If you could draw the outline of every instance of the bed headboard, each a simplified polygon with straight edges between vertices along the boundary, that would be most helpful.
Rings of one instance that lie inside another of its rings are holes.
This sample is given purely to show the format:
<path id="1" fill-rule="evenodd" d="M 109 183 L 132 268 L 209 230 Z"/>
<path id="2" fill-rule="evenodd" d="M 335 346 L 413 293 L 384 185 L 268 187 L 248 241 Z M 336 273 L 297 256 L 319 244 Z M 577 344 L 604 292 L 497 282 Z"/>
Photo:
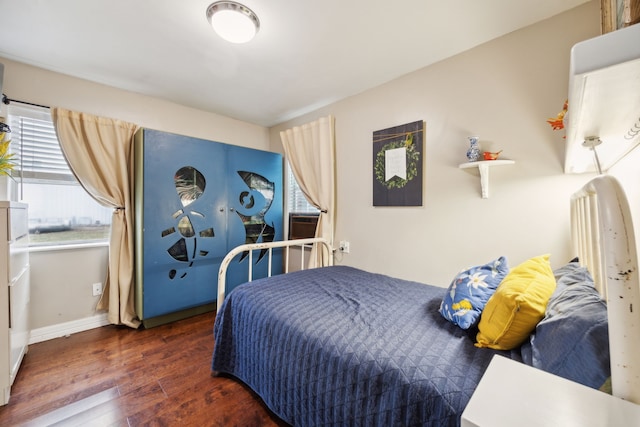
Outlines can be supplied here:
<path id="1" fill-rule="evenodd" d="M 613 176 L 604 175 L 594 178 L 571 197 L 571 217 L 573 250 L 578 256 L 582 265 L 588 268 L 594 279 L 596 286 L 607 302 L 610 349 L 612 391 L 614 396 L 640 404 L 640 286 L 635 237 L 629 205 L 625 193 L 618 181 Z"/>
<path id="2" fill-rule="evenodd" d="M 272 250 L 275 248 L 284 248 L 284 258 L 283 262 L 284 274 L 289 271 L 290 262 L 289 249 L 297 246 L 300 250 L 300 269 L 305 269 L 305 254 L 307 249 L 315 248 L 316 250 L 320 250 L 327 255 L 322 257 L 322 266 L 326 266 L 333 265 L 333 250 L 328 240 L 323 238 L 308 238 L 306 239 L 299 239 L 261 243 L 246 244 L 238 246 L 229 251 L 222 261 L 219 269 L 217 287 L 218 287 L 217 310 L 219 311 L 225 298 L 226 290 L 226 271 L 231 261 L 238 255 L 242 253 L 248 253 L 248 272 L 247 281 L 253 281 L 253 252 L 257 250 L 268 250 L 268 276 L 272 276 Z"/>

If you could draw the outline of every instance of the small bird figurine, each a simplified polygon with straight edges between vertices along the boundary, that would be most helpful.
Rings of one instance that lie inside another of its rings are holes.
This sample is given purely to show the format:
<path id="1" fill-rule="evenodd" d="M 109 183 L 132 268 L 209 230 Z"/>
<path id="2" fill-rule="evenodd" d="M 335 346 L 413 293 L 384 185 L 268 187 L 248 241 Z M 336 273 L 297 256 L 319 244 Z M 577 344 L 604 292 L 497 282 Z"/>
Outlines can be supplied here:
<path id="1" fill-rule="evenodd" d="M 413 134 L 409 132 L 408 131 L 405 142 L 405 146 L 406 148 L 410 147 L 413 143 Z"/>
<path id="2" fill-rule="evenodd" d="M 496 160 L 499 156 L 502 151 L 501 149 L 500 151 L 496 152 L 486 152 L 488 151 L 483 152 L 483 156 L 484 160 Z"/>
<path id="3" fill-rule="evenodd" d="M 564 128 L 564 123 L 563 121 L 566 114 L 568 110 L 568 100 L 566 100 L 563 106 L 563 110 L 557 114 L 558 115 L 554 118 L 549 118 L 547 121 L 551 126 L 553 130 L 560 130 Z"/>

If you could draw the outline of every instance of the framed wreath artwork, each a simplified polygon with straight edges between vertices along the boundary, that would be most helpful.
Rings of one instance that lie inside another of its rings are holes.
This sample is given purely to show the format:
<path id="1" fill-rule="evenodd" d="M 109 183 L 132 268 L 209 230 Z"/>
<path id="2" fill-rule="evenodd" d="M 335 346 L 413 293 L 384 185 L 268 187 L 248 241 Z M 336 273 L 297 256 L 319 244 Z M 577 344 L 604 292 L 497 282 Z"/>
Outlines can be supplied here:
<path id="1" fill-rule="evenodd" d="M 423 120 L 373 132 L 373 206 L 422 206 L 424 124 Z"/>

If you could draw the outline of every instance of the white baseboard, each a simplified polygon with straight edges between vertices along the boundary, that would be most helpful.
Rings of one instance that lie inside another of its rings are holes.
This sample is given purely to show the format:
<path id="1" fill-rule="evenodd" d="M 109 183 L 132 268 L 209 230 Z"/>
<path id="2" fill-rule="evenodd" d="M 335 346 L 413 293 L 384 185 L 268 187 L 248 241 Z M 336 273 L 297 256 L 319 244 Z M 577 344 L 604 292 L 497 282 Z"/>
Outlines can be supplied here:
<path id="1" fill-rule="evenodd" d="M 29 344 L 32 344 L 70 335 L 74 333 L 80 332 L 104 326 L 110 324 L 107 318 L 107 314 L 103 313 L 94 316 L 58 324 L 35 329 L 31 330 Z"/>

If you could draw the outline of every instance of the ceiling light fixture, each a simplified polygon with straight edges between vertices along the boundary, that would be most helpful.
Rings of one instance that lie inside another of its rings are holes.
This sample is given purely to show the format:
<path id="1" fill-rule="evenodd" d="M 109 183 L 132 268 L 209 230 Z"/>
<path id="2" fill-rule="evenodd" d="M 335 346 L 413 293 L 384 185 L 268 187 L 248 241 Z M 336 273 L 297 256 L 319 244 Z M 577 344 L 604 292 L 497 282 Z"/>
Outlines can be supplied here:
<path id="1" fill-rule="evenodd" d="M 220 1 L 210 4 L 206 11 L 207 18 L 213 28 L 219 36 L 228 41 L 234 43 L 245 43 L 253 39 L 260 27 L 260 23 L 256 14 L 251 10 L 245 6 L 239 3 L 231 1 Z"/>

